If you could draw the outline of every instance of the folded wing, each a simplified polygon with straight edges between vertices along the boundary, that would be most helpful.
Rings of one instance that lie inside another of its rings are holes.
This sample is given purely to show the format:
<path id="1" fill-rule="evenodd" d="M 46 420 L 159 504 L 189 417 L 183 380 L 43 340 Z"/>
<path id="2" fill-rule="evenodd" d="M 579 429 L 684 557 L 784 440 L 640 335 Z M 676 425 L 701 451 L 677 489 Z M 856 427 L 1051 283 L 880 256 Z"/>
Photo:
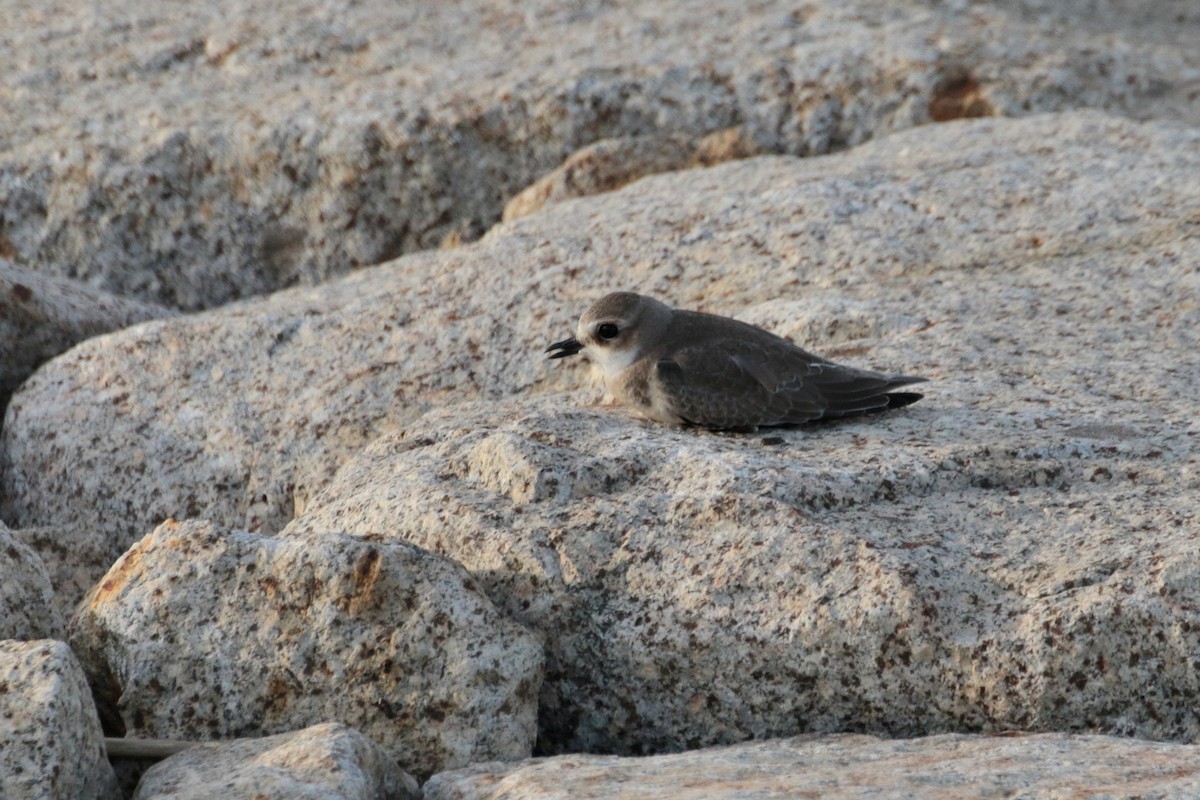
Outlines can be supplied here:
<path id="1" fill-rule="evenodd" d="M 834 364 L 781 340 L 750 341 L 731 339 L 719 343 L 709 342 L 700 347 L 683 348 L 656 363 L 656 379 L 664 401 L 684 422 L 716 429 L 750 429 L 761 426 L 791 425 L 874 412 L 913 403 L 922 395 L 894 390 L 924 380 L 917 377 L 890 375 Z"/>

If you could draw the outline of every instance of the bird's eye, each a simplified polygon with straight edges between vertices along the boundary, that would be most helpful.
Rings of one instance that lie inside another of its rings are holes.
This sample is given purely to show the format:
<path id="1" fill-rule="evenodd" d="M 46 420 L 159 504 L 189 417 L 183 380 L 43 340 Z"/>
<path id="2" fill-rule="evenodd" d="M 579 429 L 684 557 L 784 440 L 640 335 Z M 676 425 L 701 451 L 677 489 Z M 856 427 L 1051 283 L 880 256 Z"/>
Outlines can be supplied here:
<path id="1" fill-rule="evenodd" d="M 603 339 L 610 340 L 616 337 L 619 333 L 618 326 L 612 323 L 602 323 L 596 330 L 598 336 Z"/>

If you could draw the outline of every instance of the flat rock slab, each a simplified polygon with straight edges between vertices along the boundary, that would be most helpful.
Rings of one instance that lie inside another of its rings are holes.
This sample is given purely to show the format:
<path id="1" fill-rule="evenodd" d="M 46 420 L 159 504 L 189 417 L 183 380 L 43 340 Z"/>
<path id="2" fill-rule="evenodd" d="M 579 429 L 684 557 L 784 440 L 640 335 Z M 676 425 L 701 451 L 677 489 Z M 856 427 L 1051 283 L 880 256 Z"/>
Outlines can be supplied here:
<path id="1" fill-rule="evenodd" d="M 192 310 L 341 273 L 452 239 L 475 239 L 499 218 L 505 201 L 577 150 L 600 139 L 664 133 L 693 136 L 742 124 L 765 150 L 803 155 L 834 151 L 933 120 L 1098 107 L 1143 118 L 1200 119 L 1194 96 L 1200 21 L 1194 7 L 1175 3 L 1092 5 L 1073 15 L 1027 3 L 972 3 L 968 9 L 907 0 L 848 0 L 680 3 L 662 0 L 627 7 L 534 0 L 500 8 L 481 0 L 412 5 L 379 0 L 315 0 L 299 18 L 292 3 L 240 0 L 151 8 L 137 0 L 69 1 L 48 10 L 36 5 L 12 9 L 0 53 L 4 97 L 0 121 L 0 255 L 119 294 Z"/>
<path id="2" fill-rule="evenodd" d="M 801 737 L 646 758 L 624 758 L 575 755 L 533 760 L 515 765 L 480 765 L 436 776 L 425 785 L 425 800 L 484 800 L 572 798 L 706 800 L 760 800 L 792 798 L 899 800 L 987 800 L 1003 797 L 1137 798 L 1141 800 L 1167 800 L 1200 794 L 1200 747 L 1098 736 L 1051 735 L 995 737 L 948 735 L 901 741 L 843 735 Z"/>
<path id="3" fill-rule="evenodd" d="M 478 760 L 525 758 L 532 747 L 542 662 L 541 644 L 524 629 L 496 611 L 461 567 L 410 545 L 327 534 L 307 541 L 280 541 L 193 522 L 165 524 L 128 552 L 85 599 L 72 623 L 72 646 L 80 653 L 103 714 L 133 737 L 203 740 L 272 734 L 331 720 L 354 726 L 386 748 L 408 770 L 421 776 Z"/>
<path id="4" fill-rule="evenodd" d="M 105 756 L 100 724 L 81 665 L 64 642 L 50 640 L 28 641 L 1 640 L 0 649 L 0 797 L 27 800 L 117 800 L 121 797 L 114 772 Z"/>
<path id="5" fill-rule="evenodd" d="M 215 312 L 151 323 L 83 344 L 39 370 L 13 399 L 0 443 L 0 514 L 11 526 L 81 528 L 109 536 L 111 561 L 163 519 L 204 516 L 223 526 L 270 534 L 283 528 L 354 454 L 379 435 L 450 403 L 579 386 L 586 372 L 543 361 L 545 345 L 568 334 L 588 303 L 613 289 L 636 289 L 677 305 L 744 317 L 837 360 L 937 377 L 942 400 L 1008 414 L 1016 391 L 1022 408 L 1059 414 L 1071 395 L 1071 415 L 1089 424 L 1118 424 L 1126 413 L 1151 416 L 1160 401 L 1184 429 L 1193 423 L 1177 401 L 1193 389 L 1183 381 L 1196 348 L 1196 208 L 1200 206 L 1200 136 L 1169 125 L 1131 123 L 1093 113 L 933 126 L 822 159 L 766 158 L 646 179 L 615 193 L 572 202 L 501 228 L 470 248 L 412 256 L 315 289 L 294 290 Z M 1132 379 L 1145 395 L 1120 389 Z"/>
<path id="6" fill-rule="evenodd" d="M 217 796 L 225 800 L 420 800 L 422 795 L 415 779 L 401 770 L 389 753 L 356 730 L 336 723 L 325 723 L 294 732 L 259 738 L 196 745 L 149 768 L 138 784 L 132 800 L 208 800 Z"/>

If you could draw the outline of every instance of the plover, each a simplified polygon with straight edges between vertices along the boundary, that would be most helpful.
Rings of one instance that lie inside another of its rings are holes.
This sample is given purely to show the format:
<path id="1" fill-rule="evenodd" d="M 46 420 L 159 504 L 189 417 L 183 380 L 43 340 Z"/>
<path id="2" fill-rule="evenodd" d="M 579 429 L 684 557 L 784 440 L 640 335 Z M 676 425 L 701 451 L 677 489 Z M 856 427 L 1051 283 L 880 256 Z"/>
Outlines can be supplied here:
<path id="1" fill-rule="evenodd" d="M 792 425 L 881 411 L 911 404 L 923 395 L 894 390 L 926 380 L 919 377 L 886 374 L 836 364 L 806 351 L 786 339 L 741 321 L 711 314 L 675 309 L 651 298 L 628 292 L 616 292 L 603 297 L 585 312 L 578 323 L 576 336 L 550 345 L 546 350 L 554 360 L 583 352 L 602 373 L 605 386 L 614 397 L 654 421 L 724 430 L 753 430 L 759 427 Z"/>

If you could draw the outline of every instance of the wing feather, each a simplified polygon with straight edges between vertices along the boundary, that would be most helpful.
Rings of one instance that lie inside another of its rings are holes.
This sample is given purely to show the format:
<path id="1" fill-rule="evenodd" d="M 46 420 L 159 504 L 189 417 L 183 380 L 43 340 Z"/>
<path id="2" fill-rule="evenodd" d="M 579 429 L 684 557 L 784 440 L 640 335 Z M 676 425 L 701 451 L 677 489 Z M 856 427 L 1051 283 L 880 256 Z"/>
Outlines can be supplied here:
<path id="1" fill-rule="evenodd" d="M 759 426 L 790 425 L 877 411 L 913 402 L 921 396 L 912 393 L 890 394 L 893 390 L 924 379 L 891 375 L 834 364 L 811 354 L 779 338 L 752 340 L 730 338 L 682 348 L 657 362 L 655 380 L 661 402 L 684 422 L 717 429 L 752 429 Z"/>

